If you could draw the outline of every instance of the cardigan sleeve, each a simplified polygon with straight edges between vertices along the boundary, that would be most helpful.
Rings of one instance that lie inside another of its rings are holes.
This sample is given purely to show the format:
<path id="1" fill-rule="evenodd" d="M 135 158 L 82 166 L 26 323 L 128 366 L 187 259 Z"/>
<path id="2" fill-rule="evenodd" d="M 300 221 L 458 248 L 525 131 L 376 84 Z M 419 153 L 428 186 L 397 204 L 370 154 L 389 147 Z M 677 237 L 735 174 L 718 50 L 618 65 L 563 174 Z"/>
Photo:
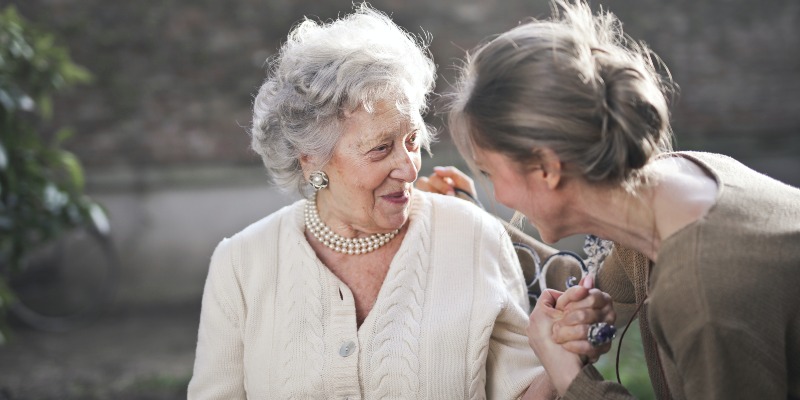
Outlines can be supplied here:
<path id="1" fill-rule="evenodd" d="M 242 318 L 241 290 L 236 279 L 233 253 L 233 241 L 226 239 L 218 245 L 212 257 L 203 295 L 197 346 L 193 375 L 188 388 L 188 399 L 245 399 L 243 364 L 243 343 L 240 329 Z"/>
<path id="2" fill-rule="evenodd" d="M 492 399 L 515 399 L 521 397 L 532 383 L 538 387 L 547 388 L 552 387 L 543 367 L 528 344 L 526 329 L 528 322 L 527 310 L 529 305 L 522 272 L 510 241 L 502 240 L 500 266 L 505 292 L 504 306 L 498 315 L 491 334 L 486 363 L 486 397 Z"/>

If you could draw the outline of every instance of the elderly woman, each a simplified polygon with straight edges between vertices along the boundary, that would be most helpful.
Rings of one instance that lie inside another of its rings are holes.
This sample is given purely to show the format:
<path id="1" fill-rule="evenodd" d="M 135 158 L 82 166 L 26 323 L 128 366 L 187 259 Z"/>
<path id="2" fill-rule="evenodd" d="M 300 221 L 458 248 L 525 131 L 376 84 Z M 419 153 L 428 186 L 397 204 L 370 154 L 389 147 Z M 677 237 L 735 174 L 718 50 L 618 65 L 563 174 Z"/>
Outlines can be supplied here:
<path id="1" fill-rule="evenodd" d="M 548 243 L 576 233 L 590 233 L 616 242 L 616 249 L 597 277 L 598 288 L 608 291 L 622 308 L 638 309 L 649 371 L 659 399 L 800 399 L 800 303 L 796 295 L 800 282 L 800 190 L 755 172 L 725 155 L 692 152 L 670 152 L 671 134 L 664 82 L 651 63 L 652 54 L 642 45 L 623 38 L 618 20 L 608 12 L 595 16 L 586 4 L 558 2 L 561 11 L 552 20 L 528 22 L 497 37 L 471 54 L 453 104 L 450 125 L 461 154 L 491 179 L 497 201 L 524 213 Z M 630 398 L 623 386 L 603 380 L 596 370 L 567 349 L 583 352 L 590 348 L 587 338 L 604 343 L 586 323 L 603 319 L 602 313 L 573 307 L 570 296 L 548 291 L 536 302 L 529 329 L 530 342 L 564 399 Z"/>
<path id="2" fill-rule="evenodd" d="M 500 223 L 461 199 L 419 192 L 412 188 L 420 167 L 420 152 L 433 139 L 421 116 L 434 83 L 434 66 L 422 42 L 399 28 L 386 16 L 363 5 L 352 14 L 323 25 L 307 20 L 294 27 L 272 66 L 272 71 L 255 99 L 251 140 L 277 185 L 300 192 L 307 197 L 255 223 L 219 244 L 213 255 L 203 297 L 195 365 L 188 393 L 191 399 L 286 398 L 479 398 L 506 399 L 545 397 L 553 394 L 543 370 L 527 342 L 528 302 L 517 257 Z"/>

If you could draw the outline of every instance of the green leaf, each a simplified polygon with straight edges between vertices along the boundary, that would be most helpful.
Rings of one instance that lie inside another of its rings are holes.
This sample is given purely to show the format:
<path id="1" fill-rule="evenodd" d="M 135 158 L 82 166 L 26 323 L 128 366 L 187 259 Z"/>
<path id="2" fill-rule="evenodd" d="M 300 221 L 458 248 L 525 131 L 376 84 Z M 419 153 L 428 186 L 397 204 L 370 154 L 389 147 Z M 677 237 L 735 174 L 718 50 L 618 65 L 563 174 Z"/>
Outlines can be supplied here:
<path id="1" fill-rule="evenodd" d="M 61 70 L 61 74 L 65 82 L 72 84 L 73 83 L 88 83 L 92 81 L 92 74 L 86 69 L 70 61 L 70 62 L 63 64 Z"/>
<path id="2" fill-rule="evenodd" d="M 55 140 L 54 145 L 58 146 L 62 145 L 65 141 L 74 136 L 74 132 L 72 129 L 68 128 L 62 128 L 57 131 L 57 132 L 55 136 Z"/>
<path id="3" fill-rule="evenodd" d="M 22 41 L 15 41 L 11 43 L 11 44 L 9 49 L 12 55 L 21 58 L 28 60 L 32 59 L 34 55 L 34 51 L 26 42 Z"/>
<path id="4" fill-rule="evenodd" d="M 79 160 L 73 153 L 65 150 L 59 150 L 60 162 L 67 174 L 71 186 L 78 191 L 82 191 L 85 184 L 84 173 Z"/>

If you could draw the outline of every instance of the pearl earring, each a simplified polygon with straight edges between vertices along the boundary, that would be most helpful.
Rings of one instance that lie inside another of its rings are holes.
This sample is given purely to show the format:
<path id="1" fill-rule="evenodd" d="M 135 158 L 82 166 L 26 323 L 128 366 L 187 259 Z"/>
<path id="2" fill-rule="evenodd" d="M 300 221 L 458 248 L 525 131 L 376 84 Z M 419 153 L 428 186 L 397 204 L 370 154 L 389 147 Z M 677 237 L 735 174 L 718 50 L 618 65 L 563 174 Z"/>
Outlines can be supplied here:
<path id="1" fill-rule="evenodd" d="M 310 173 L 309 178 L 309 184 L 316 190 L 325 189 L 328 185 L 329 181 L 328 177 L 326 173 L 318 170 L 319 171 L 314 171 Z"/>

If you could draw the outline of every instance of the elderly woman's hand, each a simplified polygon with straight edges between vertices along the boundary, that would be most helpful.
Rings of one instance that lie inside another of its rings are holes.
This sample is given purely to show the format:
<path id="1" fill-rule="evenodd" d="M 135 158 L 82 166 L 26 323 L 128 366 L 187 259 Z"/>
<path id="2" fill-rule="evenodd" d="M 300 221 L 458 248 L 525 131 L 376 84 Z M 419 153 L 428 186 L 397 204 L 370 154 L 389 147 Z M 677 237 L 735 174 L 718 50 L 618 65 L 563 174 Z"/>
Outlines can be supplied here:
<path id="1" fill-rule="evenodd" d="M 455 195 L 455 190 L 458 189 L 466 192 L 474 198 L 476 193 L 474 182 L 469 176 L 455 167 L 451 166 L 445 167 L 437 166 L 429 177 L 420 177 L 416 183 L 416 187 L 421 190 L 436 193 L 448 195 Z"/>
<path id="2" fill-rule="evenodd" d="M 609 295 L 593 287 L 593 279 L 589 276 L 580 283 L 582 284 L 570 288 L 559 298 L 555 308 L 563 313 L 563 317 L 554 323 L 552 334 L 554 342 L 560 344 L 569 351 L 579 355 L 583 359 L 592 363 L 598 360 L 601 355 L 609 351 L 611 347 L 611 341 L 595 347 L 587 340 L 589 330 L 593 324 L 602 323 L 613 325 L 616 318 L 611 299 Z"/>

